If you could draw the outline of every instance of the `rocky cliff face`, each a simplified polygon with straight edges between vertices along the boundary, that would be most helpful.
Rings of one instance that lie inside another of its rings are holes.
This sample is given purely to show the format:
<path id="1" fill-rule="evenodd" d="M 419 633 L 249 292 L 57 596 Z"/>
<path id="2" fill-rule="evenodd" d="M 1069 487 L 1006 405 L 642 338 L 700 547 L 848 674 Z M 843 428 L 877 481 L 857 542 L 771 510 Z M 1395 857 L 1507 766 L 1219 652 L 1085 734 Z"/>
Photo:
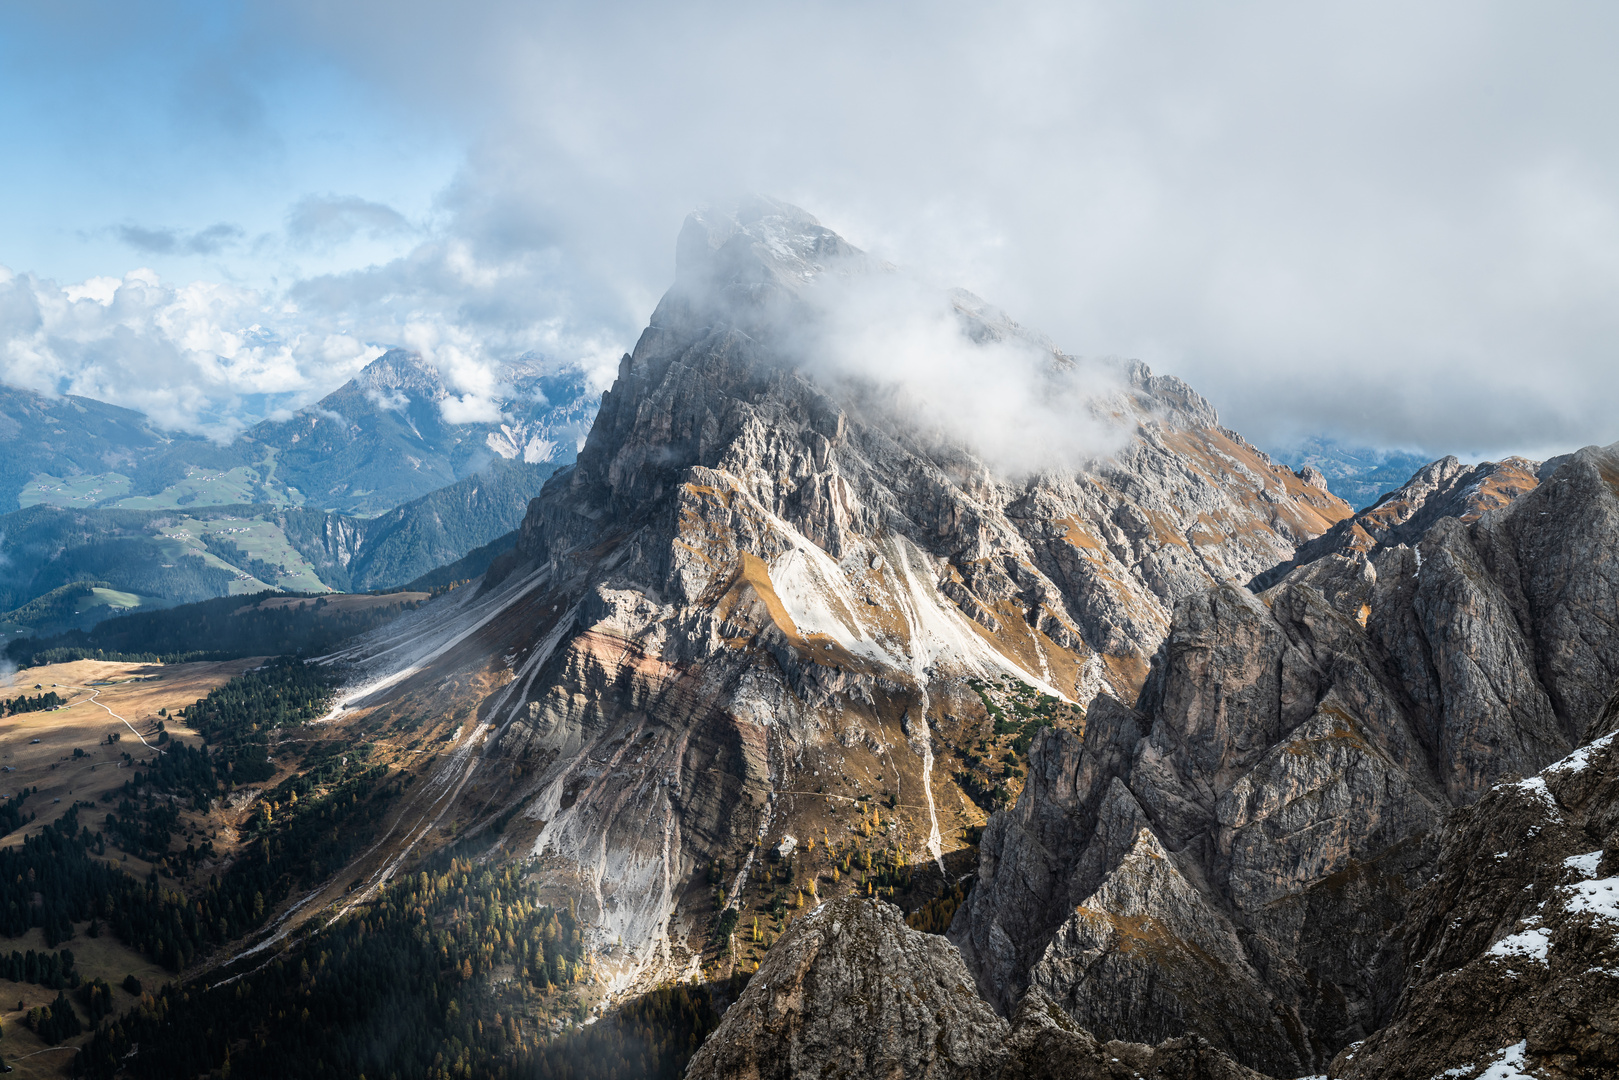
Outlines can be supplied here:
<path id="1" fill-rule="evenodd" d="M 518 545 L 484 576 L 350 651 L 366 678 L 345 701 L 373 727 L 427 708 L 467 717 L 393 828 L 409 840 L 361 872 L 362 897 L 435 839 L 499 823 L 489 854 L 530 858 L 542 883 L 594 924 L 596 969 L 609 992 L 764 960 L 747 993 L 693 1063 L 691 1076 L 1230 1076 L 1386 1069 L 1510 1054 L 1573 1074 L 1608 1052 L 1604 1023 L 1573 1025 L 1561 1003 L 1605 992 L 1600 887 L 1574 877 L 1613 824 L 1607 788 L 1562 787 L 1554 763 L 1612 728 L 1606 705 L 1619 677 L 1619 449 L 1590 448 L 1551 463 L 1433 464 L 1393 497 L 1353 518 L 1311 472 L 1281 469 L 1227 430 L 1194 392 L 1139 365 L 1077 361 L 965 293 L 936 297 L 951 349 L 1012 350 L 1111 447 L 1088 458 L 1014 469 L 879 375 L 820 363 L 835 299 L 885 289 L 886 269 L 793 207 L 762 203 L 689 219 L 678 243 L 678 279 L 619 373 L 575 466 L 557 473 L 530 507 Z M 946 861 L 983 824 L 976 882 L 944 941 L 914 934 L 868 896 Z M 1027 770 L 997 762 L 1017 800 L 988 818 L 967 775 L 1010 730 L 1034 740 Z M 1480 953 L 1540 946 L 1558 962 L 1507 987 Z M 1458 1003 L 1476 986 L 1520 1020 L 1508 1045 Z M 1518 828 L 1501 866 L 1541 867 L 1480 876 L 1475 850 Z M 1555 804 L 1537 824 L 1510 807 L 1544 789 Z M 1554 843 L 1553 816 L 1587 838 Z"/>
<path id="2" fill-rule="evenodd" d="M 955 778 L 997 724 L 982 686 L 1028 688 L 1053 705 L 1137 695 L 1178 602 L 1219 582 L 1246 581 L 1350 513 L 1347 506 L 1220 428 L 1213 410 L 1185 385 L 1135 364 L 1076 361 L 966 293 L 935 297 L 950 349 L 1013 350 L 1114 447 L 1085 461 L 1011 472 L 873 373 L 837 376 L 817 358 L 832 303 L 880 287 L 890 274 L 796 208 L 761 202 L 734 213 L 693 215 L 679 237 L 677 281 L 620 371 L 575 466 L 557 473 L 531 507 L 517 549 L 492 567 L 475 597 L 439 602 L 413 620 L 409 644 L 390 636 L 352 654 L 375 682 L 352 698 L 356 709 L 477 708 L 462 770 L 442 782 L 460 801 L 429 820 L 468 827 L 517 807 L 503 844 L 538 858 L 544 879 L 594 921 L 615 986 L 692 969 L 726 949 L 714 931 L 724 911 L 756 907 L 784 885 L 845 891 L 860 884 L 851 873 L 833 887 L 828 858 L 870 854 L 886 866 L 939 867 L 984 812 Z M 779 868 L 758 858 L 789 835 L 820 841 Z M 480 687 L 476 700 L 441 701 L 454 686 Z M 1079 725 L 1064 704 L 1059 724 Z"/>
<path id="3" fill-rule="evenodd" d="M 1393 1020 L 1379 1032 L 1339 1053 L 1329 1073 L 1333 1078 L 1402 1078 L 1524 1074 L 1551 1079 L 1610 1075 L 1619 1062 L 1619 765 L 1611 729 L 1619 725 L 1618 697 L 1599 726 L 1608 732 L 1528 779 L 1501 782 L 1454 816 L 1442 833 L 1435 875 L 1414 897 L 1404 931 L 1404 988 Z"/>
<path id="4" fill-rule="evenodd" d="M 1265 571 L 1251 582 L 1253 588 L 1264 589 L 1283 579 L 1293 569 L 1334 554 L 1351 558 L 1401 544 L 1413 545 L 1440 519 L 1450 517 L 1469 525 L 1491 510 L 1501 509 L 1538 486 L 1540 480 L 1566 461 L 1566 456 L 1542 463 L 1515 457 L 1468 466 L 1449 456 L 1423 466 L 1399 489 L 1387 494 L 1372 506 L 1336 524 L 1324 534 L 1300 546 L 1294 558 Z"/>
<path id="5" fill-rule="evenodd" d="M 1097 1034 L 1143 1039 L 1195 1031 L 1244 1061 L 1285 1075 L 1320 1068 L 1338 1049 L 1375 1031 L 1390 1015 L 1405 986 L 1400 925 L 1410 916 L 1411 893 L 1435 871 L 1440 827 L 1454 807 L 1470 805 L 1505 775 L 1535 773 L 1590 738 L 1615 683 L 1616 453 L 1591 447 L 1556 464 L 1533 490 L 1473 519 L 1438 517 L 1417 540 L 1303 561 L 1259 596 L 1225 585 L 1182 599 L 1135 709 L 1103 701 L 1092 707 L 1083 737 L 1053 731 L 1036 748 L 1029 782 L 1015 808 L 996 815 L 984 835 L 979 884 L 952 928 L 987 996 L 1005 1011 L 1033 984 Z M 1458 470 L 1442 462 L 1412 487 L 1454 492 Z"/>
<path id="6" fill-rule="evenodd" d="M 1140 1077 L 1167 1080 L 1263 1080 L 1194 1037 L 1157 1045 L 1097 1041 L 1036 992 L 1011 1024 L 997 1016 L 976 994 L 958 953 L 943 938 L 909 930 L 897 909 L 878 901 L 849 898 L 825 904 L 794 923 L 687 1068 L 688 1080 L 779 1080 L 860 1076 L 977 1080 L 1108 1080 Z"/>

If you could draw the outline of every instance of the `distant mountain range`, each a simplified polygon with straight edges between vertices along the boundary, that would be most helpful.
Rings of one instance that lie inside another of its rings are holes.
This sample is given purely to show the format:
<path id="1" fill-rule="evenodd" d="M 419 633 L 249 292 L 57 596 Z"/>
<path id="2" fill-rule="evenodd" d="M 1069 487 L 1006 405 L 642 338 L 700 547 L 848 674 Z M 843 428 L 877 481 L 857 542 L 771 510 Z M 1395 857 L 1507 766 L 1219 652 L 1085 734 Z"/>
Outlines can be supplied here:
<path id="1" fill-rule="evenodd" d="M 500 418 L 496 422 L 449 423 L 441 406 L 453 395 L 436 367 L 396 349 L 371 362 L 355 379 L 288 419 L 261 421 L 228 445 L 156 428 L 140 413 L 81 397 L 48 398 L 25 390 L 0 385 L 0 511 L 44 504 L 79 509 L 106 508 L 150 510 L 249 504 L 307 507 L 369 517 L 382 513 L 477 472 L 496 459 L 538 464 L 571 462 L 593 418 L 599 400 L 579 370 L 549 370 L 537 362 L 519 361 L 501 367 Z"/>
<path id="2" fill-rule="evenodd" d="M 1398 490 L 1417 471 L 1432 460 L 1429 456 L 1402 450 L 1385 450 L 1353 445 L 1322 437 L 1311 437 L 1290 448 L 1269 451 L 1274 459 L 1295 469 L 1313 467 L 1323 473 L 1330 491 L 1358 509 L 1368 508 L 1383 495 Z"/>
<path id="3" fill-rule="evenodd" d="M 0 518 L 0 631 L 8 636 L 84 628 L 118 612 L 271 589 L 302 591 L 392 589 L 462 558 L 514 530 L 551 471 L 572 461 L 599 404 L 582 373 L 520 362 L 502 368 L 498 422 L 449 423 L 441 406 L 451 394 L 435 367 L 398 350 L 383 355 L 343 387 L 287 420 L 260 422 L 227 446 L 158 429 L 139 413 L 82 397 L 51 398 L 0 386 L 0 505 L 13 508 Z"/>

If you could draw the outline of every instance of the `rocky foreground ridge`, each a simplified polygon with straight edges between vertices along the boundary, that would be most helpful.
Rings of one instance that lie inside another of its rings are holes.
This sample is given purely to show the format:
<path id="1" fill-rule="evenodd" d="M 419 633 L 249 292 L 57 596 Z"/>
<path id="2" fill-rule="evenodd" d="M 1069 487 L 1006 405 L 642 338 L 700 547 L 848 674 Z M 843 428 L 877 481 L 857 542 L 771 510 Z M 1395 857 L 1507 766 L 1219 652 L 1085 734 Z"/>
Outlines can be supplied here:
<path id="1" fill-rule="evenodd" d="M 1619 683 L 1616 584 L 1619 580 L 1619 453 L 1589 447 L 1555 465 L 1531 492 L 1471 522 L 1442 516 L 1414 541 L 1305 561 L 1258 595 L 1231 583 L 1181 601 L 1145 688 L 1133 708 L 1103 697 L 1093 704 L 1083 733 L 1049 731 L 1033 751 L 1030 783 L 1015 807 L 994 817 L 984 835 L 979 884 L 951 927 L 988 997 L 1004 1010 L 1036 987 L 1098 1036 L 1149 1040 L 1195 1031 L 1240 1060 L 1282 1076 L 1321 1070 L 1342 1047 L 1370 1036 L 1413 999 L 1411 955 L 1421 918 L 1469 917 L 1444 903 L 1422 914 L 1425 882 L 1479 854 L 1445 825 L 1505 777 L 1535 774 L 1603 732 L 1606 701 Z M 1398 496 L 1417 505 L 1445 487 L 1431 484 L 1438 464 Z"/>
<path id="2" fill-rule="evenodd" d="M 784 1080 L 791 1077 L 914 1077 L 932 1080 L 1127 1080 L 1261 1080 L 1260 1075 L 1235 1063 L 1193 1035 L 1154 1046 L 1115 1041 L 1100 1043 L 1037 992 L 1027 996 L 1010 1024 L 976 994 L 959 954 L 941 938 L 909 929 L 893 905 L 852 897 L 824 903 L 794 923 L 686 1069 L 687 1080 Z"/>
<path id="3" fill-rule="evenodd" d="M 1617 696 L 1597 726 L 1604 734 L 1532 777 L 1502 782 L 1449 820 L 1439 839 L 1440 853 L 1431 879 L 1413 896 L 1403 932 L 1402 989 L 1391 1023 L 1337 1055 L 1328 1075 L 1345 1080 L 1524 1073 L 1547 1080 L 1613 1075 L 1619 1056 L 1619 758 L 1613 744 L 1619 716 Z"/>
<path id="4" fill-rule="evenodd" d="M 468 717 L 402 830 L 412 845 L 357 868 L 357 899 L 404 865 L 412 846 L 499 823 L 489 858 L 522 857 L 595 927 L 597 970 L 610 997 L 665 978 L 727 972 L 762 956 L 755 982 L 693 1064 L 693 1075 L 924 1075 L 1112 1075 L 1038 1071 L 1115 1055 L 1142 1075 L 1319 1075 L 1423 1022 L 1418 926 L 1436 910 L 1432 884 L 1473 859 L 1454 823 L 1596 738 L 1619 675 L 1619 453 L 1591 448 L 1555 462 L 1430 466 L 1393 497 L 1356 516 L 1312 475 L 1279 468 L 1244 442 L 1187 386 L 1134 364 L 1076 360 L 963 293 L 940 300 L 965 342 L 1031 352 L 1093 422 L 1115 425 L 1117 448 L 1080 464 L 1013 474 L 867 379 L 828 378 L 803 361 L 827 280 L 846 292 L 890 273 L 794 207 L 765 203 L 689 219 L 679 241 L 677 280 L 619 373 L 575 466 L 557 473 L 530 507 L 519 545 L 480 581 L 417 612 L 348 654 L 367 675 L 345 705 L 378 721 L 430 708 Z M 974 871 L 968 838 L 982 825 L 973 886 L 944 939 L 913 934 L 876 905 L 827 921 L 846 896 Z M 1016 798 L 1007 806 L 972 780 L 1028 716 L 1044 721 L 1022 766 L 994 764 Z M 783 907 L 790 898 L 831 901 L 793 921 Z"/>
<path id="5" fill-rule="evenodd" d="M 798 888 L 830 886 L 828 850 L 939 872 L 993 803 L 995 782 L 1019 784 L 1022 772 L 984 763 L 984 740 L 999 735 L 983 685 L 1039 696 L 1044 715 L 1069 726 L 1098 691 L 1133 699 L 1183 597 L 1264 571 L 1351 513 L 1345 504 L 1220 427 L 1212 407 L 1182 383 L 1131 363 L 1076 360 L 966 293 L 933 298 L 957 348 L 1013 350 L 1112 436 L 1112 453 L 1030 475 L 1008 474 L 873 378 L 811 377 L 813 344 L 830 302 L 881 286 L 893 274 L 794 207 L 762 202 L 729 214 L 694 214 L 679 237 L 677 279 L 607 394 L 576 465 L 558 472 L 531 506 L 516 551 L 491 568 L 476 593 L 447 598 L 349 655 L 375 678 L 347 703 L 385 718 L 421 709 L 476 710 L 444 788 L 458 792 L 457 811 L 436 806 L 423 825 L 470 827 L 509 813 L 504 850 L 540 857 L 548 881 L 587 910 L 623 985 L 693 970 L 731 947 L 713 935 L 722 918 L 772 889 L 755 856 L 792 836 L 821 843 L 793 863 Z M 965 789 L 959 777 L 976 768 L 989 779 Z"/>

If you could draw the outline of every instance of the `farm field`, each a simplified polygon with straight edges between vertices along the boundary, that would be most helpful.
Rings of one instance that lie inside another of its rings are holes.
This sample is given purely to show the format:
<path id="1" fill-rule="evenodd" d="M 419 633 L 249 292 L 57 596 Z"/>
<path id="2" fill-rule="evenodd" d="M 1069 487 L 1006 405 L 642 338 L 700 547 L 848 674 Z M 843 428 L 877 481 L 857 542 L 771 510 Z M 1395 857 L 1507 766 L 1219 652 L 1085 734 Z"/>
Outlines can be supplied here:
<path id="1" fill-rule="evenodd" d="M 86 508 L 106 504 L 128 495 L 134 485 L 129 477 L 118 472 L 98 474 L 87 474 L 68 477 L 59 477 L 36 472 L 17 495 L 18 507 L 26 508 L 42 504 L 70 508 Z"/>

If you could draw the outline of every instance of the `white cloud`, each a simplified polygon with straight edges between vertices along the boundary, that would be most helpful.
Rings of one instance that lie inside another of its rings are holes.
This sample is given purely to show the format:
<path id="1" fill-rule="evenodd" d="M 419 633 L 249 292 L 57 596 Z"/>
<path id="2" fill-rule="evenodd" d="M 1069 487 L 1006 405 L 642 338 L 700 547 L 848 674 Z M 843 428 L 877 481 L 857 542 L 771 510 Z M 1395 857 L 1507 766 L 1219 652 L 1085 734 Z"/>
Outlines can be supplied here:
<path id="1" fill-rule="evenodd" d="M 478 134 L 466 168 L 443 202 L 449 232 L 479 268 L 553 253 L 570 298 L 556 308 L 573 335 L 630 336 L 669 279 L 670 240 L 688 208 L 736 191 L 764 191 L 800 204 L 859 245 L 995 300 L 1075 353 L 1139 356 L 1210 394 L 1231 424 L 1260 439 L 1311 431 L 1361 433 L 1379 442 L 1495 451 L 1619 438 L 1608 402 L 1619 394 L 1614 293 L 1619 287 L 1619 152 L 1600 104 L 1619 95 L 1619 72 L 1602 48 L 1619 28 L 1619 10 L 1595 4 L 1545 13 L 1508 3 L 1135 5 L 1084 3 L 545 5 L 489 0 L 446 8 L 420 0 L 303 3 L 276 8 L 280 31 L 318 44 L 402 105 Z"/>
<path id="2" fill-rule="evenodd" d="M 1109 399 L 1124 389 L 1113 371 L 1101 365 L 1057 357 L 1051 345 L 1006 323 L 1004 315 L 966 294 L 951 295 L 902 272 L 881 271 L 847 276 L 829 274 L 816 277 L 801 295 L 818 315 L 800 335 L 804 367 L 820 380 L 861 390 L 870 405 L 889 408 L 930 435 L 970 448 L 1005 472 L 1021 476 L 1047 469 L 1077 469 L 1122 447 L 1128 433 L 1107 414 Z M 975 340 L 968 326 L 994 331 Z"/>
<path id="3" fill-rule="evenodd" d="M 285 336 L 264 329 L 280 321 L 267 298 L 254 291 L 206 281 L 171 287 L 149 270 L 137 269 L 118 279 L 103 277 L 64 287 L 26 274 L 8 273 L 0 285 L 0 380 L 48 394 L 69 393 L 105 400 L 148 413 L 159 425 L 228 439 L 245 423 L 241 400 L 245 395 L 266 395 L 295 407 L 324 394 L 383 351 L 352 335 L 292 324 Z"/>
<path id="4" fill-rule="evenodd" d="M 63 295 L 70 301 L 89 299 L 110 307 L 122 280 L 114 277 L 102 276 L 92 278 L 79 284 L 66 286 L 62 290 Z"/>
<path id="5" fill-rule="evenodd" d="M 450 423 L 499 422 L 500 362 L 531 354 L 563 366 L 582 366 L 598 388 L 606 386 L 625 345 L 599 317 L 583 318 L 581 334 L 568 314 L 578 290 L 562 271 L 556 251 L 509 252 L 498 258 L 482 257 L 462 238 L 445 234 L 423 241 L 397 259 L 345 273 L 302 278 L 280 293 L 209 281 L 169 284 L 148 268 L 65 285 L 0 268 L 0 380 L 41 392 L 80 394 L 146 412 L 161 426 L 227 439 L 260 415 L 283 416 L 335 389 L 391 346 L 415 351 L 437 367 L 452 393 L 440 405 Z"/>

